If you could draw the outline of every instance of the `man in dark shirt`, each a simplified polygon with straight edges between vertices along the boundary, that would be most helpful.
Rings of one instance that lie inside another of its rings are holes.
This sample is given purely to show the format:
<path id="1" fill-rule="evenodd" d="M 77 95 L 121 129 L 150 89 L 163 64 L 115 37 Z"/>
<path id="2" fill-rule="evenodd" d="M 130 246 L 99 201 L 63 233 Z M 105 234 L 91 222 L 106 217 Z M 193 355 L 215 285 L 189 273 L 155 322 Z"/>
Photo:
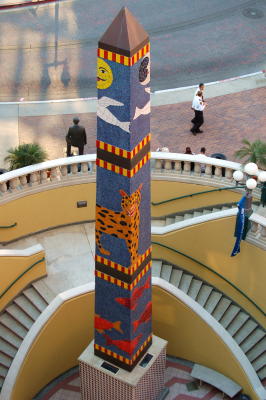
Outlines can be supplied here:
<path id="1" fill-rule="evenodd" d="M 78 125 L 79 123 L 79 118 L 74 116 L 73 121 L 74 125 L 73 126 L 69 128 L 68 133 L 66 137 L 67 147 L 67 157 L 71 156 L 71 146 L 76 147 L 78 147 L 79 151 L 79 155 L 83 155 L 84 151 L 84 147 L 87 143 L 86 132 L 84 127 Z"/>

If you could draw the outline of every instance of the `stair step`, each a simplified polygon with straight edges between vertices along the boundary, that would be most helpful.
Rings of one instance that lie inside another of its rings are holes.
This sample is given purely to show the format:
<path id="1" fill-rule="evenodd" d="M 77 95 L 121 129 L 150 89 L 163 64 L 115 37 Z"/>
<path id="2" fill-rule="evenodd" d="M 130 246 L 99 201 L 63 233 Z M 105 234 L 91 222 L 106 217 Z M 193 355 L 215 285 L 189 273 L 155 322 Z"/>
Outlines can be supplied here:
<path id="1" fill-rule="evenodd" d="M 33 323 L 32 319 L 27 316 L 17 305 L 13 303 L 13 304 L 6 308 L 6 312 L 10 315 L 22 325 L 27 329 L 29 330 Z"/>
<path id="2" fill-rule="evenodd" d="M 249 319 L 240 329 L 234 336 L 234 340 L 240 345 L 251 333 L 253 331 L 258 327 L 258 324 L 253 321 L 254 320 Z"/>
<path id="3" fill-rule="evenodd" d="M 3 313 L 0 318 L 0 322 L 8 328 L 19 336 L 19 337 L 24 338 L 29 330 L 26 329 L 17 321 L 11 316 L 6 313 Z"/>
<path id="4" fill-rule="evenodd" d="M 265 336 L 265 332 L 262 329 L 258 328 L 257 328 L 242 342 L 240 346 L 242 350 L 246 353 L 259 341 Z"/>
<path id="5" fill-rule="evenodd" d="M 183 221 L 183 216 L 179 215 L 178 215 L 176 216 L 175 217 L 175 222 L 178 222 Z"/>
<path id="6" fill-rule="evenodd" d="M 215 207 L 213 209 L 212 207 L 212 212 L 216 212 L 220 211 L 220 209 Z"/>
<path id="7" fill-rule="evenodd" d="M 184 216 L 183 220 L 184 219 L 185 220 L 189 219 L 193 217 L 193 214 L 189 213 L 185 213 Z"/>
<path id="8" fill-rule="evenodd" d="M 165 225 L 169 225 L 175 223 L 175 217 L 166 217 L 166 221 L 165 219 L 166 222 Z"/>
<path id="9" fill-rule="evenodd" d="M 240 311 L 236 317 L 227 328 L 227 330 L 232 336 L 236 335 L 234 334 L 240 330 L 240 329 L 246 322 L 249 318 L 249 315 L 242 311 Z"/>
<path id="10" fill-rule="evenodd" d="M 8 343 L 1 339 L 0 340 L 0 351 L 4 352 L 6 354 L 10 355 L 10 357 L 14 358 L 15 354 L 16 356 L 17 348 L 14 347 Z"/>
<path id="11" fill-rule="evenodd" d="M 218 292 L 214 290 L 213 290 L 210 295 L 207 301 L 204 306 L 205 310 L 209 312 L 211 314 L 220 300 L 222 296 L 222 293 Z"/>
<path id="12" fill-rule="evenodd" d="M 41 312 L 47 307 L 47 303 L 40 295 L 35 289 L 34 287 L 30 287 L 23 291 L 23 293 L 29 301 L 31 301 L 34 306 Z"/>
<path id="13" fill-rule="evenodd" d="M 1 351 L 0 353 L 0 364 L 5 366 L 5 367 L 9 368 L 13 360 L 13 358 L 8 357 L 4 354 Z"/>
<path id="14" fill-rule="evenodd" d="M 193 217 L 197 217 L 202 215 L 202 212 L 198 211 L 194 211 L 193 213 Z"/>
<path id="15" fill-rule="evenodd" d="M 35 321 L 38 317 L 40 315 L 40 311 L 24 296 L 26 295 L 21 295 L 14 300 L 14 303 L 18 305 L 21 309 L 25 310 L 26 313 Z"/>
<path id="16" fill-rule="evenodd" d="M 0 376 L 5 377 L 6 377 L 6 376 L 8 372 L 8 368 L 4 367 L 5 366 L 0 365 Z"/>
<path id="17" fill-rule="evenodd" d="M 266 377 L 266 364 L 263 368 L 258 371 L 257 372 L 258 375 L 261 380 L 264 380 Z"/>
<path id="18" fill-rule="evenodd" d="M 161 270 L 161 278 L 169 282 L 170 280 L 172 270 L 172 266 L 171 265 L 163 264 Z"/>
<path id="19" fill-rule="evenodd" d="M 189 289 L 191 282 L 193 278 L 193 276 L 189 274 L 183 273 L 179 284 L 179 289 L 183 291 L 185 293 L 187 293 Z"/>
<path id="20" fill-rule="evenodd" d="M 161 260 L 152 260 L 152 276 L 156 277 L 160 277 L 161 272 L 162 262 Z"/>
<path id="21" fill-rule="evenodd" d="M 4 326 L 5 325 L 0 324 L 0 338 L 4 338 L 6 341 L 10 343 L 18 349 L 19 348 L 22 341 L 22 339 L 20 338 Z"/>
<path id="22" fill-rule="evenodd" d="M 202 213 L 204 215 L 209 214 L 211 211 L 208 209 L 204 209 Z"/>
<path id="23" fill-rule="evenodd" d="M 33 283 L 32 282 L 32 286 L 38 293 L 46 302 L 48 304 L 50 304 L 52 300 L 56 297 L 56 295 L 50 287 L 48 287 L 46 283 L 41 279 Z"/>
<path id="24" fill-rule="evenodd" d="M 232 207 L 224 206 L 222 208 L 222 211 L 227 210 Z"/>
<path id="25" fill-rule="evenodd" d="M 221 299 L 214 310 L 212 314 L 212 315 L 218 322 L 222 318 L 224 314 L 230 305 L 231 304 L 231 300 L 227 299 L 226 297 L 222 297 Z"/>
<path id="26" fill-rule="evenodd" d="M 159 226 L 157 227 L 165 226 L 166 224 L 165 220 L 154 219 L 151 221 L 151 225 L 154 226 Z"/>
<path id="27" fill-rule="evenodd" d="M 266 336 L 261 340 L 246 353 L 246 354 L 248 358 L 251 362 L 253 361 L 260 356 L 265 353 L 266 353 Z"/>
<path id="28" fill-rule="evenodd" d="M 266 352 L 263 353 L 265 354 L 263 354 L 258 358 L 254 361 L 253 360 L 252 365 L 256 372 L 257 371 L 259 370 L 266 365 Z"/>
<path id="29" fill-rule="evenodd" d="M 203 283 L 202 281 L 197 279 L 193 278 L 191 284 L 187 293 L 193 300 L 195 300 L 198 294 Z"/>
<path id="30" fill-rule="evenodd" d="M 201 288 L 196 299 L 196 302 L 200 304 L 203 308 L 205 304 L 213 289 L 212 287 L 205 284 L 204 283 L 201 287 Z"/>
<path id="31" fill-rule="evenodd" d="M 183 272 L 182 270 L 174 269 L 172 271 L 170 282 L 171 284 L 178 288 L 179 286 L 179 285 Z"/>
<path id="32" fill-rule="evenodd" d="M 233 304 L 231 304 L 226 311 L 223 316 L 219 321 L 222 326 L 226 329 L 229 325 L 234 319 L 240 311 L 240 308 L 237 306 Z"/>

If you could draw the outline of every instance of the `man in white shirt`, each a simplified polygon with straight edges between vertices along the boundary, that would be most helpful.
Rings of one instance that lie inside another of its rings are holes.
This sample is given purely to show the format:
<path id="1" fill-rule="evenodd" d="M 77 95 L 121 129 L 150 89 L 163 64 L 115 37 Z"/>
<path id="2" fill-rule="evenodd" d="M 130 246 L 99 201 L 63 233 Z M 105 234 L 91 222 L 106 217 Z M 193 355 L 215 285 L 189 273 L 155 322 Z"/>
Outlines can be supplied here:
<path id="1" fill-rule="evenodd" d="M 196 96 L 195 96 L 193 100 L 192 107 L 194 109 L 195 113 L 195 118 L 192 120 L 194 125 L 193 126 L 191 130 L 191 131 L 195 136 L 197 133 L 201 133 L 204 132 L 200 130 L 200 128 L 204 122 L 203 114 L 203 110 L 205 109 L 206 104 L 204 104 L 202 97 L 202 92 L 200 91 L 198 91 Z"/>
<path id="2" fill-rule="evenodd" d="M 205 87 L 204 83 L 200 83 L 194 94 L 194 98 L 197 94 L 199 90 L 200 91 L 202 92 L 202 98 L 204 102 L 204 93 Z"/>
<path id="3" fill-rule="evenodd" d="M 194 99 L 198 92 L 199 91 L 203 92 L 202 93 L 202 100 L 204 103 L 204 93 L 205 87 L 204 83 L 200 83 L 194 94 L 194 98 L 193 99 L 191 108 L 195 111 L 193 107 L 193 103 Z M 193 119 L 191 121 L 194 125 L 194 122 L 196 115 L 195 115 Z"/>

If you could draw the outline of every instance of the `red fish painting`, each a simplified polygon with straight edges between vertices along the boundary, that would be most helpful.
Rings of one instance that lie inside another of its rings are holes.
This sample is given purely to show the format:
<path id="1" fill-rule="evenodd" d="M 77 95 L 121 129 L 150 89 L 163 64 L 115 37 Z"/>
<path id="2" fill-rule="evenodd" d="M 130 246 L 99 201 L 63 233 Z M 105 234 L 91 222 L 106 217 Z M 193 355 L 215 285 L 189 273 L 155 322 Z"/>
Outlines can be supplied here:
<path id="1" fill-rule="evenodd" d="M 121 350 L 129 354 L 130 356 L 134 351 L 134 350 L 138 344 L 142 336 L 142 334 L 140 334 L 135 338 L 131 341 L 125 340 L 115 340 L 109 337 L 108 335 L 104 334 L 103 336 L 105 337 L 107 346 L 108 345 L 113 345 L 120 349 Z"/>
<path id="2" fill-rule="evenodd" d="M 112 322 L 106 319 L 100 317 L 100 315 L 95 314 L 95 328 L 99 333 L 103 333 L 107 330 L 115 329 L 116 330 L 123 334 L 123 332 L 121 328 L 121 321 Z"/>
<path id="3" fill-rule="evenodd" d="M 148 277 L 146 281 L 143 286 L 140 287 L 135 289 L 134 290 L 131 298 L 125 298 L 119 297 L 121 298 L 115 298 L 115 301 L 120 304 L 130 309 L 131 310 L 135 310 L 137 306 L 137 303 L 139 299 L 142 295 L 145 290 L 150 288 L 151 277 Z"/>
<path id="4" fill-rule="evenodd" d="M 145 309 L 142 314 L 138 320 L 133 322 L 134 332 L 136 331 L 139 325 L 146 322 L 151 318 L 152 312 L 152 302 L 150 301 L 145 308 Z"/>

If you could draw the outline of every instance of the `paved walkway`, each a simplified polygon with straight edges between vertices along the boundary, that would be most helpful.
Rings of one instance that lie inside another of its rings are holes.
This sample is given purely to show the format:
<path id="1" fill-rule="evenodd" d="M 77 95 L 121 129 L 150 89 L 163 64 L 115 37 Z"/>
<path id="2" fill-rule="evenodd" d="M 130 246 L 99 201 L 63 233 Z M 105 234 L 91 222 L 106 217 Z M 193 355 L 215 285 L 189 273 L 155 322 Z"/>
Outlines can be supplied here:
<path id="1" fill-rule="evenodd" d="M 223 152 L 229 160 L 235 160 L 234 153 L 241 145 L 242 138 L 247 138 L 251 141 L 258 139 L 266 140 L 265 120 L 266 98 L 266 87 L 254 89 L 212 98 L 208 100 L 208 87 L 206 91 L 206 97 L 208 101 L 208 107 L 205 113 L 205 123 L 203 127 L 204 133 L 193 137 L 190 131 L 191 126 L 190 121 L 193 115 L 191 108 L 191 102 L 186 102 L 175 104 L 168 104 L 152 107 L 151 123 L 152 141 L 152 150 L 155 151 L 157 147 L 168 146 L 171 152 L 184 152 L 186 146 L 190 146 L 193 152 L 197 154 L 202 146 L 206 146 L 208 155 L 217 152 Z M 73 114 L 20 117 L 18 123 L 18 134 L 20 143 L 29 142 L 38 142 L 48 153 L 49 160 L 64 156 L 63 150 L 65 146 L 65 137 L 68 128 L 72 123 Z M 86 153 L 95 153 L 96 127 L 96 114 L 91 112 L 78 115 L 86 129 L 88 138 L 88 143 L 85 149 Z"/>
<path id="2" fill-rule="evenodd" d="M 95 70 L 97 42 L 107 28 L 122 6 L 128 6 L 150 35 L 152 46 L 152 91 L 156 90 L 191 85 L 202 81 L 207 82 L 224 79 L 265 69 L 265 36 L 266 4 L 264 0 L 189 0 L 170 0 L 166 3 L 160 0 L 145 0 L 141 1 L 123 0 L 110 1 L 64 0 L 48 4 L 8 10 L 0 10 L 0 52 L 1 66 L 0 85 L 1 89 L 0 96 L 1 101 L 18 101 L 22 96 L 26 100 L 73 98 L 92 96 L 96 95 L 95 80 Z"/>
<path id="3" fill-rule="evenodd" d="M 168 357 L 166 365 L 165 384 L 170 390 L 165 400 L 219 400 L 223 398 L 222 393 L 215 388 L 207 384 L 203 383 L 201 388 L 190 375 L 193 365 L 193 363 L 183 360 Z M 80 381 L 78 373 L 78 368 L 75 368 L 68 373 L 63 375 L 57 379 L 51 384 L 46 387 L 40 395 L 36 396 L 33 400 L 81 400 L 80 389 Z"/>

